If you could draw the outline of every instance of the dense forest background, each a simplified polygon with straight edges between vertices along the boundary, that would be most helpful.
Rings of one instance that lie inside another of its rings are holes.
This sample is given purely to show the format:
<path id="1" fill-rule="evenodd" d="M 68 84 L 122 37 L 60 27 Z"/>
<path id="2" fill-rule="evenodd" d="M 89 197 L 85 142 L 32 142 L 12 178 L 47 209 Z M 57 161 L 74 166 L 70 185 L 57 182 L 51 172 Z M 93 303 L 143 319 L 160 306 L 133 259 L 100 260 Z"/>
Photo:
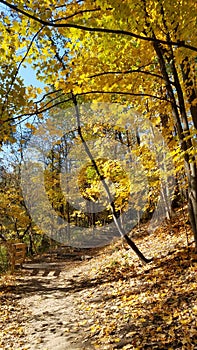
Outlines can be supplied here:
<path id="1" fill-rule="evenodd" d="M 128 1 L 46 1 L 41 2 L 1 1 L 0 17 L 1 52 L 0 65 L 1 96 L 0 107 L 0 134 L 1 156 L 0 181 L 1 200 L 0 232 L 2 241 L 18 240 L 26 242 L 30 254 L 36 253 L 46 239 L 70 245 L 88 246 L 106 244 L 114 237 L 121 235 L 144 262 L 148 262 L 129 237 L 132 227 L 151 219 L 150 231 L 158 227 L 165 216 L 169 221 L 173 214 L 173 209 L 187 203 L 189 220 L 197 248 L 197 178 L 196 155 L 197 103 L 196 76 L 197 28 L 197 6 L 195 1 Z M 31 65 L 43 87 L 25 86 L 19 70 Z"/>

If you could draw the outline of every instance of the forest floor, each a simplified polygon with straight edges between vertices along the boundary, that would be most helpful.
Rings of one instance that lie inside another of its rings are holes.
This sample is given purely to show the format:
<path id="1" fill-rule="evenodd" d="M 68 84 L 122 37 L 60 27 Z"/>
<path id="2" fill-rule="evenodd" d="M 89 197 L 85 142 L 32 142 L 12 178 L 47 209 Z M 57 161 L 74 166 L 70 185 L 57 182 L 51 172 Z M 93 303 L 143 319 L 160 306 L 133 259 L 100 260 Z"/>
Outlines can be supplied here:
<path id="1" fill-rule="evenodd" d="M 61 260 L 54 255 L 48 255 L 26 262 L 22 270 L 17 270 L 13 276 L 8 274 L 1 276 L 0 283 L 0 350 L 68 350 L 98 349 L 102 350 L 129 349 L 174 349 L 197 349 L 197 261 L 194 252 L 193 236 L 184 211 L 179 208 L 171 221 L 165 223 L 153 233 L 148 233 L 147 223 L 131 231 L 131 236 L 139 247 L 147 257 L 153 256 L 153 262 L 144 266 L 131 250 L 126 250 L 119 241 L 113 243 L 104 249 L 92 250 L 87 252 L 66 255 Z"/>

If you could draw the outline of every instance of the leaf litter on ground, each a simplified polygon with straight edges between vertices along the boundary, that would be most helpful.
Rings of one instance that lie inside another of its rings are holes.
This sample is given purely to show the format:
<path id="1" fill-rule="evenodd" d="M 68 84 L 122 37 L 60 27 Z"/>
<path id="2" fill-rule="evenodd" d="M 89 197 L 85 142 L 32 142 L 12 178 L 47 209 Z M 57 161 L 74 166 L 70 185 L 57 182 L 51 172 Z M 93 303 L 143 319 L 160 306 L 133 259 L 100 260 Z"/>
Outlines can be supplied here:
<path id="1" fill-rule="evenodd" d="M 144 224 L 134 228 L 130 234 L 143 252 L 154 257 L 152 262 L 144 266 L 135 256 L 133 252 L 124 248 L 119 240 L 102 250 L 99 254 L 88 261 L 81 262 L 81 273 L 74 277 L 73 283 L 79 290 L 78 294 L 73 294 L 73 300 L 83 316 L 76 325 L 75 329 L 82 332 L 84 328 L 84 344 L 90 344 L 95 349 L 108 350 L 121 349 L 125 350 L 140 349 L 176 349 L 195 350 L 197 342 L 197 282 L 196 277 L 197 267 L 193 244 L 193 237 L 190 226 L 186 221 L 186 214 L 181 210 L 177 210 L 176 214 L 170 222 L 166 221 L 154 232 L 148 234 L 148 224 Z M 18 309 L 17 300 L 9 299 L 9 286 L 17 282 L 17 274 L 15 278 L 7 276 L 7 286 L 5 280 L 5 275 L 1 280 L 1 297 L 3 301 L 1 309 L 1 349 L 18 349 L 10 345 L 14 343 L 20 344 L 17 348 L 25 350 L 23 328 L 20 321 L 21 313 L 25 314 L 24 310 Z"/>
<path id="2" fill-rule="evenodd" d="M 104 349 L 196 349 L 197 339 L 197 284 L 196 275 L 197 269 L 194 250 L 187 240 L 193 241 L 190 226 L 185 223 L 185 213 L 180 209 L 171 222 L 166 222 L 152 234 L 144 235 L 143 232 L 147 233 L 147 225 L 134 229 L 131 234 L 136 237 L 136 241 L 142 250 L 147 254 L 152 254 L 154 258 L 152 263 L 144 266 L 138 261 L 131 250 L 123 250 L 119 242 L 111 246 L 111 252 L 107 247 L 92 268 L 92 273 L 90 279 L 98 288 L 91 289 L 86 295 L 86 299 L 82 306 L 92 320 L 94 317 L 94 325 L 91 330 L 95 348 Z M 99 289 L 99 298 L 96 297 Z"/>

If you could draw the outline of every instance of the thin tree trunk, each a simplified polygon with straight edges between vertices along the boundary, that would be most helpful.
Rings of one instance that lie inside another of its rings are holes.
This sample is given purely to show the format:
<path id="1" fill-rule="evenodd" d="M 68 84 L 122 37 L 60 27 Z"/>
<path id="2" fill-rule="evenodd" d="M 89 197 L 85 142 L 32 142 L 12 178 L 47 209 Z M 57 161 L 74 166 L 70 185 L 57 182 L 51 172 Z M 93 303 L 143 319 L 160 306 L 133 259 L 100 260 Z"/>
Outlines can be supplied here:
<path id="1" fill-rule="evenodd" d="M 153 44 L 159 63 L 161 72 L 165 82 L 167 92 L 171 101 L 172 110 L 176 126 L 181 147 L 184 153 L 185 166 L 188 179 L 188 205 L 190 221 L 192 226 L 196 247 L 197 252 L 197 170 L 195 157 L 190 157 L 189 150 L 192 146 L 190 135 L 189 125 L 186 111 L 184 98 L 178 74 L 176 68 L 173 49 L 169 44 L 168 49 L 168 53 L 167 62 L 171 67 L 171 72 L 174 78 L 174 86 L 172 87 L 166 64 L 166 58 L 164 54 L 162 46 L 156 39 L 157 39 L 151 24 L 148 20 L 149 16 L 146 7 L 146 0 L 143 0 L 144 7 L 144 11 L 146 18 L 146 24 L 152 34 L 154 40 Z M 170 34 L 166 23 L 164 9 L 161 2 L 160 12 L 162 16 L 162 20 L 166 33 L 166 38 L 168 42 L 171 40 Z M 197 121 L 196 110 L 192 109 L 191 111 L 195 128 L 197 125 Z M 174 87 L 175 87 L 178 99 L 179 105 L 179 109 L 178 109 L 174 92 Z M 186 142 L 185 137 L 189 136 Z M 144 32 L 146 35 L 146 30 Z"/>
<path id="2" fill-rule="evenodd" d="M 165 61 L 162 52 L 158 43 L 154 43 L 154 47 L 158 57 L 161 71 L 165 80 L 168 93 L 171 100 L 171 104 L 174 117 L 176 124 L 177 131 L 182 150 L 183 150 L 185 163 L 186 173 L 188 180 L 188 209 L 190 221 L 192 226 L 192 230 L 194 235 L 196 250 L 197 252 L 197 171 L 195 158 L 189 156 L 189 149 L 193 146 L 190 137 L 186 142 L 185 137 L 190 136 L 190 132 L 189 127 L 187 116 L 185 109 L 183 94 L 180 84 L 178 75 L 175 66 L 172 61 L 172 72 L 174 76 L 174 79 L 180 106 L 180 113 L 182 118 L 183 126 L 182 125 L 174 94 L 167 71 Z M 172 59 L 173 61 L 173 51 L 172 53 Z"/>
<path id="3" fill-rule="evenodd" d="M 72 97 L 75 108 L 77 122 L 78 132 L 80 138 L 83 144 L 84 148 L 92 163 L 101 181 L 107 195 L 109 202 L 112 214 L 113 219 L 117 229 L 122 238 L 126 240 L 128 244 L 133 250 L 143 263 L 148 263 L 152 261 L 152 257 L 151 259 L 147 259 L 138 248 L 133 241 L 129 238 L 121 224 L 120 218 L 119 218 L 115 208 L 115 205 L 108 186 L 104 178 L 100 173 L 95 160 L 92 155 L 90 150 L 84 138 L 81 130 L 80 115 L 77 102 L 76 97 L 73 93 Z"/>

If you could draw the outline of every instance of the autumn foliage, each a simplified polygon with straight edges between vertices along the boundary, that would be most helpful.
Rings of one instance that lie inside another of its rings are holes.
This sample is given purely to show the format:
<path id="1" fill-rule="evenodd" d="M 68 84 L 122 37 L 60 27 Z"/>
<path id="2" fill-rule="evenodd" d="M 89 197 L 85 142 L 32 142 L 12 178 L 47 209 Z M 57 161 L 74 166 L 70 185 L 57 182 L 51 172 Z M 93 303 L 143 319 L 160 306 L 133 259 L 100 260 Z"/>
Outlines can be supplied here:
<path id="1" fill-rule="evenodd" d="M 197 37 L 196 28 L 197 6 L 194 0 L 177 2 L 145 0 L 141 1 L 69 1 L 47 2 L 29 1 L 28 4 L 22 1 L 1 1 L 0 27 L 1 39 L 1 52 L 0 67 L 1 95 L 0 110 L 1 146 L 6 155 L 10 152 L 13 156 L 11 163 L 5 161 L 2 171 L 9 177 L 10 170 L 20 180 L 20 168 L 24 161 L 24 155 L 31 137 L 37 133 L 41 124 L 46 122 L 48 126 L 57 118 L 59 112 L 88 103 L 90 106 L 100 102 L 124 106 L 125 114 L 119 121 L 119 125 L 114 125 L 110 113 L 105 115 L 105 125 L 110 124 L 114 132 L 113 137 L 121 144 L 126 144 L 133 157 L 137 157 L 145 174 L 149 189 L 142 207 L 145 216 L 150 218 L 156 208 L 161 187 L 164 197 L 170 186 L 163 188 L 161 178 L 167 170 L 162 168 L 163 174 L 157 168 L 153 147 L 150 151 L 142 138 L 147 138 L 147 130 L 140 134 L 136 125 L 133 136 L 126 124 L 128 110 L 136 111 L 136 120 L 148 121 L 152 126 L 152 134 L 157 130 L 168 149 L 168 153 L 164 156 L 173 162 L 174 193 L 170 198 L 177 206 L 180 198 L 188 201 L 189 218 L 194 236 L 195 244 L 197 246 L 197 179 L 196 156 L 197 103 L 196 86 L 196 67 Z M 118 222 L 120 212 L 127 210 L 129 193 L 133 190 L 123 170 L 119 170 L 117 164 L 115 177 L 120 177 L 118 186 L 112 170 L 115 163 L 109 157 L 100 168 L 103 173 L 105 191 L 109 192 L 105 184 L 110 177 L 116 188 L 115 200 L 112 206 L 108 205 L 105 217 L 84 217 L 84 212 L 75 212 L 64 200 L 58 184 L 61 167 L 54 169 L 49 162 L 65 156 L 65 140 L 62 135 L 55 145 L 55 157 L 45 153 L 46 167 L 48 174 L 48 193 L 49 201 L 61 217 L 78 225 L 82 223 L 88 226 L 112 219 Z M 2 234 L 24 239 L 26 235 L 32 246 L 33 234 L 41 233 L 40 228 L 31 223 L 31 219 L 17 183 L 16 187 L 4 188 L 2 198 L 3 218 L 1 224 Z M 66 148 L 81 140 L 90 159 L 92 153 L 88 151 L 87 143 L 105 132 L 99 116 L 94 122 L 94 127 L 79 123 L 79 114 L 70 113 L 67 121 L 68 131 L 71 121 L 76 124 L 66 141 Z M 95 165 L 93 160 L 89 160 L 84 171 L 79 174 L 79 187 L 82 195 L 92 203 L 99 198 L 101 190 L 91 164 Z M 20 74 L 20 68 L 31 65 L 37 77 L 42 83 L 44 87 L 25 86 Z M 168 202 L 164 199 L 166 214 L 170 219 L 171 209 Z M 137 200 L 139 188 L 136 187 L 136 193 L 132 192 L 135 199 L 136 210 L 140 210 Z M 125 232 L 119 221 L 116 226 L 124 237 Z M 100 153 L 96 159 L 104 159 L 105 155 Z M 35 199 L 37 193 L 31 192 Z M 108 193 L 108 203 L 111 197 Z M 55 131 L 50 129 L 52 135 Z M 8 200 L 11 205 L 7 206 Z"/>

